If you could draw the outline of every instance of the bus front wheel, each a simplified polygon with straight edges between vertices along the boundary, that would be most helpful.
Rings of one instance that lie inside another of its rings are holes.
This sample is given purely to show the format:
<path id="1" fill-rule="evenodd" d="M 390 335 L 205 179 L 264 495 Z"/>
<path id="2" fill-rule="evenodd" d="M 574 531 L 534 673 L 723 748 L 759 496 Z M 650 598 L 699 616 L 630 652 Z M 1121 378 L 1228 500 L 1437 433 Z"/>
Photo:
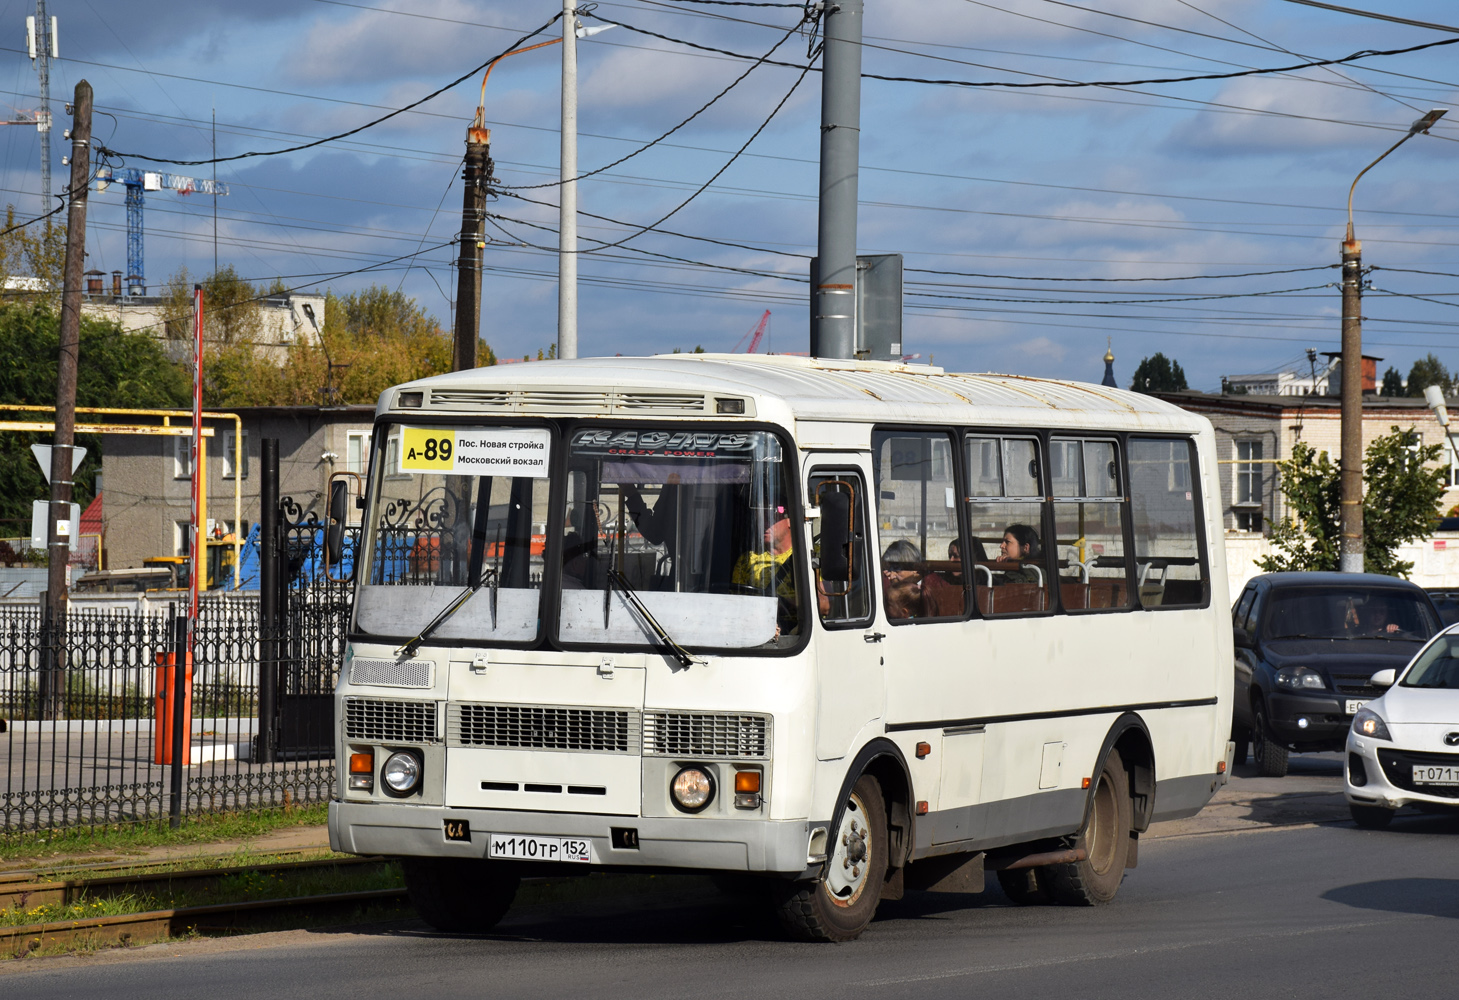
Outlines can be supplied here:
<path id="1" fill-rule="evenodd" d="M 1067 905 L 1098 905 L 1111 902 L 1122 881 L 1131 842 L 1132 804 L 1125 767 L 1118 751 L 1111 751 L 1100 771 L 1085 826 L 1075 842 L 1087 852 L 1084 860 L 1047 866 L 1040 875 L 1040 882 L 1046 885 L 1053 901 Z"/>
<path id="2" fill-rule="evenodd" d="M 406 857 L 400 859 L 410 900 L 423 920 L 438 931 L 458 933 L 481 933 L 489 930 L 501 920 L 513 901 L 521 880 L 515 872 L 499 863 L 467 858 Z"/>
<path id="3" fill-rule="evenodd" d="M 795 882 L 777 886 L 775 900 L 777 915 L 787 933 L 798 940 L 839 942 L 856 939 L 870 922 L 879 903 L 888 867 L 889 850 L 885 806 L 878 780 L 864 773 L 852 787 L 836 831 L 825 877 L 815 882 Z"/>

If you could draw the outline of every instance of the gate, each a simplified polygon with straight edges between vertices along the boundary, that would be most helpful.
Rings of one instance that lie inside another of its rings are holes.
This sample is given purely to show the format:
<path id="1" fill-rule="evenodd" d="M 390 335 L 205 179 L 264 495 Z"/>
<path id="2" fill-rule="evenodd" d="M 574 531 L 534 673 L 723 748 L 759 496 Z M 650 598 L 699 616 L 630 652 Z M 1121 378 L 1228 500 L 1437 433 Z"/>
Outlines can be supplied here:
<path id="1" fill-rule="evenodd" d="M 359 527 L 346 525 L 342 510 L 338 521 L 307 508 L 292 497 L 279 497 L 278 441 L 264 440 L 262 457 L 260 539 L 260 647 L 259 730 L 255 755 L 256 761 L 322 759 L 334 756 L 333 696 L 342 662 L 353 597 L 350 573 Z M 330 560 L 326 539 L 332 529 L 337 532 L 343 559 Z"/>

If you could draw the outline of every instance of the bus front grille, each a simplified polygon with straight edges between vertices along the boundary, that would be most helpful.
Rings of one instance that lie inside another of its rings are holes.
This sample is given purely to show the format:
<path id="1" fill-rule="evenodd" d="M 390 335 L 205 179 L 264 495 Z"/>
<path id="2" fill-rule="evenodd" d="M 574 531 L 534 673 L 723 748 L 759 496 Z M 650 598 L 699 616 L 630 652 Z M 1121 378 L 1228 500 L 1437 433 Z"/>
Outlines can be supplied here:
<path id="1" fill-rule="evenodd" d="M 629 710 L 551 706 L 451 703 L 448 713 L 448 741 L 452 746 L 615 753 L 632 753 L 638 741 L 639 717 L 637 712 Z"/>
<path id="2" fill-rule="evenodd" d="M 768 718 L 760 715 L 743 714 L 651 711 L 643 715 L 643 754 L 647 756 L 743 758 L 767 758 L 770 752 L 770 727 Z"/>
<path id="3" fill-rule="evenodd" d="M 427 701 L 404 701 L 351 697 L 345 699 L 345 735 L 348 740 L 426 744 L 438 744 L 436 703 Z"/>

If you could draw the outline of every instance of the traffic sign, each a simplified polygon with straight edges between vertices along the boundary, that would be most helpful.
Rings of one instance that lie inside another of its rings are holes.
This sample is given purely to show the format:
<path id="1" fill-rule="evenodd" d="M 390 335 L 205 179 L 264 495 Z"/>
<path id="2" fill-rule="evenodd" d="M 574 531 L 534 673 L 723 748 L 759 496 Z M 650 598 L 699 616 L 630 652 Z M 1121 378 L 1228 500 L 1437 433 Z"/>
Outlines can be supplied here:
<path id="1" fill-rule="evenodd" d="M 36 458 L 47 483 L 50 482 L 52 459 L 52 445 L 32 444 L 31 449 Z M 73 446 L 72 455 L 72 473 L 73 477 L 87 454 L 87 448 L 79 446 Z"/>

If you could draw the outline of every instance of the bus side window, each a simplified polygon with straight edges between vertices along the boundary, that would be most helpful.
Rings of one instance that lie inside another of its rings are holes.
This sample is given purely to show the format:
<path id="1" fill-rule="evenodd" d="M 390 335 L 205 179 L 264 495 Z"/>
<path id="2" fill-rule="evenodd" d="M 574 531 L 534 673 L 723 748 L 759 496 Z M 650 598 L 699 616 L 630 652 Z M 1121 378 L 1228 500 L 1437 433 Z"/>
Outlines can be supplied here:
<path id="1" fill-rule="evenodd" d="M 1044 528 L 1044 498 L 1037 439 L 970 436 L 965 440 L 968 487 L 969 554 L 977 607 L 984 616 L 1006 616 L 1044 613 L 1051 608 L 1050 589 L 1056 580 L 1050 572 Z"/>
<path id="2" fill-rule="evenodd" d="M 1129 474 L 1135 555 L 1140 604 L 1145 608 L 1202 606 L 1206 603 L 1209 580 L 1200 533 L 1200 521 L 1193 467 L 1193 442 L 1184 438 L 1131 438 L 1128 447 Z"/>
<path id="3" fill-rule="evenodd" d="M 811 504 L 824 509 L 850 510 L 849 540 L 842 555 L 822 551 L 822 537 L 826 535 L 825 514 L 817 524 L 813 544 L 817 606 L 822 622 L 831 627 L 866 623 L 872 617 L 870 580 L 873 567 L 868 561 L 866 528 L 864 483 L 859 473 L 851 471 L 818 472 L 810 476 L 808 493 Z M 828 566 L 841 563 L 843 558 L 848 579 L 822 579 L 821 562 L 826 558 Z M 822 499 L 834 493 L 844 502 L 822 504 Z"/>
<path id="4" fill-rule="evenodd" d="M 881 572 L 885 610 L 891 623 L 963 617 L 967 610 L 967 587 L 959 519 L 953 442 L 949 435 L 930 432 L 879 430 L 872 434 L 872 457 L 875 481 L 875 507 L 881 545 Z"/>
<path id="5" fill-rule="evenodd" d="M 1066 611 L 1131 609 L 1135 595 L 1130 583 L 1130 561 L 1124 543 L 1127 509 L 1120 486 L 1120 476 L 1116 442 L 1108 440 L 1075 440 L 1054 438 L 1050 450 L 1050 475 L 1053 488 L 1057 570 L 1061 602 Z"/>

